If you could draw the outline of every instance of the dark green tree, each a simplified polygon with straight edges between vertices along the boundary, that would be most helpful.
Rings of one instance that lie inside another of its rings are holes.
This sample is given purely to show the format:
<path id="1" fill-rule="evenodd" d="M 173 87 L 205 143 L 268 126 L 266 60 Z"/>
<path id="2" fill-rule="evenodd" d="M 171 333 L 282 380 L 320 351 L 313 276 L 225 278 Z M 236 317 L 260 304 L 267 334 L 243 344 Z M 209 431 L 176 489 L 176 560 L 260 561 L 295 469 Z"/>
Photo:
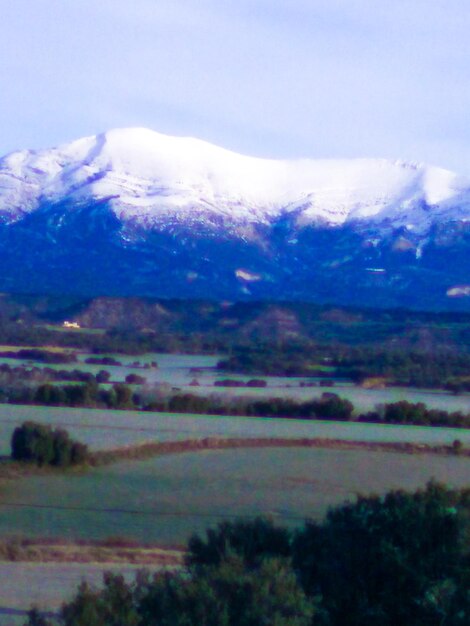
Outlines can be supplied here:
<path id="1" fill-rule="evenodd" d="M 469 494 L 457 494 L 431 482 L 424 490 L 411 494 L 400 491 L 391 492 L 385 496 L 359 497 L 357 501 L 331 510 L 323 524 L 311 523 L 298 533 L 294 543 L 294 566 L 308 595 L 320 595 L 329 614 L 333 626 L 394 626 L 401 623 L 410 626 L 454 624 L 458 611 L 452 616 L 453 607 L 460 606 L 465 576 L 468 576 L 469 557 L 465 534 L 468 530 L 468 506 Z M 462 506 L 462 500 L 467 498 L 466 506 Z"/>
<path id="2" fill-rule="evenodd" d="M 11 440 L 11 455 L 13 460 L 34 463 L 39 466 L 48 465 L 62 467 L 85 462 L 88 456 L 88 449 L 86 445 L 71 440 L 67 431 L 60 429 L 53 429 L 49 426 L 33 422 L 25 422 L 14 430 Z"/>
<path id="3" fill-rule="evenodd" d="M 131 408 L 134 406 L 132 398 L 132 389 L 127 385 L 120 383 L 116 383 L 113 387 L 114 395 L 115 393 L 116 408 L 122 408 L 120 409 Z"/>
<path id="4" fill-rule="evenodd" d="M 127 584 L 122 575 L 114 575 L 108 572 L 104 576 L 104 585 L 101 591 L 95 590 L 85 583 L 81 584 L 75 598 L 69 603 L 64 605 L 61 611 L 61 621 L 64 626 L 139 626 L 140 622 L 135 603 L 133 586 Z"/>
<path id="5" fill-rule="evenodd" d="M 101 384 L 102 383 L 108 383 L 111 377 L 110 373 L 106 370 L 100 370 L 96 375 L 96 381 Z"/>
<path id="6" fill-rule="evenodd" d="M 183 575 L 166 574 L 157 576 L 149 585 L 139 604 L 139 611 L 142 620 L 141 624 L 147 626 L 310 626 L 315 610 L 315 604 L 305 596 L 298 583 L 288 561 L 268 558 L 260 563 L 259 567 L 249 568 L 240 558 L 235 557 L 228 559 L 216 566 L 202 566 L 189 578 Z"/>
<path id="7" fill-rule="evenodd" d="M 49 620 L 34 606 L 28 613 L 28 623 L 24 626 L 51 626 Z"/>
<path id="8" fill-rule="evenodd" d="M 52 463 L 54 456 L 54 449 L 52 433 L 50 427 L 34 422 L 25 422 L 22 426 L 15 428 L 12 436 L 11 443 L 12 457 L 14 460 L 34 462 L 40 466 Z"/>
<path id="9" fill-rule="evenodd" d="M 237 555 L 247 566 L 252 567 L 258 565 L 264 558 L 287 557 L 291 555 L 291 534 L 286 528 L 276 526 L 268 519 L 259 517 L 252 520 L 226 521 L 222 522 L 214 529 L 207 529 L 205 538 L 195 535 L 189 538 L 186 562 L 189 567 L 194 567 L 202 565 L 218 565 L 229 558 Z"/>

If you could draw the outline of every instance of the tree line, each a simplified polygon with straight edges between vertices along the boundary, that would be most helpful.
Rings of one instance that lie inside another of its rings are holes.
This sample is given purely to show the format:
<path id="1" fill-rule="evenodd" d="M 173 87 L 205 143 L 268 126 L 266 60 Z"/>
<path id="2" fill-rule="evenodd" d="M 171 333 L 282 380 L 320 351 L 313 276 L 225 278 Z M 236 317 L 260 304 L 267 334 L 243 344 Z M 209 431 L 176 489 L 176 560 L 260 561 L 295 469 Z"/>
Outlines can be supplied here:
<path id="1" fill-rule="evenodd" d="M 92 383 L 95 381 L 99 383 L 109 382 L 110 374 L 107 370 L 100 370 L 96 375 L 79 369 L 67 370 L 48 367 L 39 367 L 35 366 L 31 367 L 23 365 L 16 366 L 12 366 L 3 362 L 0 366 L 0 387 L 9 385 L 16 386 L 22 383 L 44 383 L 56 381 L 63 381 L 87 383 Z"/>
<path id="2" fill-rule="evenodd" d="M 355 415 L 355 408 L 352 402 L 331 392 L 325 392 L 319 397 L 304 401 L 298 401 L 290 398 L 270 397 L 259 399 L 244 397 L 225 398 L 215 395 L 204 396 L 190 393 L 180 393 L 166 394 L 159 398 L 148 401 L 143 394 L 124 383 L 102 386 L 95 379 L 84 384 L 61 385 L 46 383 L 38 386 L 0 387 L 0 402 L 16 404 L 132 410 L 156 412 L 184 413 L 272 418 L 317 419 L 410 425 L 439 426 L 462 428 L 470 428 L 470 415 L 459 411 L 450 412 L 443 410 L 427 408 L 425 404 L 402 401 L 379 405 L 375 410 Z M 131 374 L 127 379 L 128 383 L 138 384 L 142 381 L 138 375 Z"/>
<path id="3" fill-rule="evenodd" d="M 291 344 L 279 346 L 270 344 L 240 347 L 235 348 L 229 358 L 223 359 L 218 363 L 218 368 L 223 371 L 251 375 L 302 376 L 347 379 L 359 384 L 369 378 L 383 378 L 385 384 L 426 388 L 441 388 L 458 392 L 470 389 L 470 353 L 457 353 L 450 350 L 421 351 L 396 348 L 392 346 L 350 346 L 333 342 L 328 344 Z"/>
<path id="4" fill-rule="evenodd" d="M 436 409 L 429 409 L 423 402 L 413 403 L 406 401 L 400 401 L 393 403 L 388 403 L 381 406 L 377 410 L 360 415 L 358 421 L 391 424 L 408 424 L 424 426 L 443 426 L 467 428 L 470 427 L 470 414 L 465 414 L 460 411 L 449 412 L 444 410 Z"/>

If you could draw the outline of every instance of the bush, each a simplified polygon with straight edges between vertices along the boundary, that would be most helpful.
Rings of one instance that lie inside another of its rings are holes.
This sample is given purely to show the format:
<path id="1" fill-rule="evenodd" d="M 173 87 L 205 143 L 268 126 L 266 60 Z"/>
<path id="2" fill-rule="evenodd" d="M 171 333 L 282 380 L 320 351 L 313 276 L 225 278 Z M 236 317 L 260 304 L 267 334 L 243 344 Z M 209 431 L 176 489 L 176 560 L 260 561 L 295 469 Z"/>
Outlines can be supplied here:
<path id="1" fill-rule="evenodd" d="M 223 387 L 231 387 L 236 388 L 245 386 L 245 384 L 243 381 L 232 379 L 220 379 L 222 380 L 218 380 L 214 381 L 214 386 Z"/>
<path id="2" fill-rule="evenodd" d="M 11 456 L 13 460 L 34 463 L 39 466 L 49 465 L 60 467 L 66 467 L 86 462 L 88 455 L 87 445 L 71 440 L 67 431 L 60 429 L 53 429 L 49 426 L 29 421 L 14 430 L 11 441 Z"/>
<path id="3" fill-rule="evenodd" d="M 111 377 L 110 373 L 106 370 L 100 370 L 96 375 L 96 382 L 100 384 L 103 383 L 108 383 Z"/>
<path id="4" fill-rule="evenodd" d="M 251 379 L 246 382 L 246 387 L 266 388 L 267 386 L 267 381 L 263 379 Z"/>
<path id="5" fill-rule="evenodd" d="M 125 378 L 125 383 L 128 384 L 139 385 L 147 383 L 145 377 L 139 375 L 134 373 L 129 373 Z"/>
<path id="6" fill-rule="evenodd" d="M 115 397 L 115 408 L 123 409 L 134 408 L 133 396 L 132 389 L 128 386 L 124 384 L 120 383 L 113 384 L 113 389 Z"/>

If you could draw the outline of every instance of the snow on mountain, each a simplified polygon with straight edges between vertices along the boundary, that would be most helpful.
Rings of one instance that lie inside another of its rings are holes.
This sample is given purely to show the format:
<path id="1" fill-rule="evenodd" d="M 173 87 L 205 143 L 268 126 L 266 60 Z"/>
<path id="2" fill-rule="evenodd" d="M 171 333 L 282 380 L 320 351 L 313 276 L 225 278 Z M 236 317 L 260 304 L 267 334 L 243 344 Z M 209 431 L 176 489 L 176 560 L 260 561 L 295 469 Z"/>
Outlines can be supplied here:
<path id="1" fill-rule="evenodd" d="M 114 130 L 47 150 L 13 152 L 0 160 L 0 291 L 10 292 L 153 297 L 234 300 L 239 298 L 316 300 L 322 302 L 378 307 L 408 306 L 416 308 L 470 310 L 470 182 L 447 170 L 422 164 L 380 159 L 324 160 L 270 160 L 243 156 L 196 139 L 171 137 L 138 128 Z"/>
<path id="2" fill-rule="evenodd" d="M 470 182 L 447 170 L 421 164 L 381 159 L 327 160 L 270 160 L 243 156 L 197 139 L 166 136 L 143 128 L 113 130 L 47 150 L 14 152 L 0 160 L 0 215 L 5 223 L 15 222 L 44 204 L 64 200 L 84 201 L 109 198 L 111 207 L 122 222 L 130 220 L 150 227 L 168 219 L 189 220 L 217 217 L 232 223 L 270 223 L 289 214 L 298 227 L 319 222 L 335 226 L 350 223 L 358 225 L 371 224 L 403 227 L 423 236 L 436 219 L 442 221 L 470 219 Z"/>

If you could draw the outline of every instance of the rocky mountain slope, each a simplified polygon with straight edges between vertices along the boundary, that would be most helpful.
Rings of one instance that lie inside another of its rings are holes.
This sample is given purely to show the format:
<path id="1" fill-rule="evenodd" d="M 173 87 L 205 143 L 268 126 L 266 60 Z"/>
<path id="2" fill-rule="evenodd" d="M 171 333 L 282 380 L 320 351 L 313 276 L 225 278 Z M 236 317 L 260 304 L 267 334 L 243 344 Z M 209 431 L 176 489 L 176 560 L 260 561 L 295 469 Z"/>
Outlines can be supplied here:
<path id="1" fill-rule="evenodd" d="M 195 139 L 170 137 L 144 129 L 120 129 L 47 150 L 14 152 L 0 160 L 0 289 L 6 291 L 171 297 L 304 299 L 363 305 L 470 309 L 470 182 L 446 170 L 420 164 L 376 159 L 275 161 L 242 156 Z"/>

